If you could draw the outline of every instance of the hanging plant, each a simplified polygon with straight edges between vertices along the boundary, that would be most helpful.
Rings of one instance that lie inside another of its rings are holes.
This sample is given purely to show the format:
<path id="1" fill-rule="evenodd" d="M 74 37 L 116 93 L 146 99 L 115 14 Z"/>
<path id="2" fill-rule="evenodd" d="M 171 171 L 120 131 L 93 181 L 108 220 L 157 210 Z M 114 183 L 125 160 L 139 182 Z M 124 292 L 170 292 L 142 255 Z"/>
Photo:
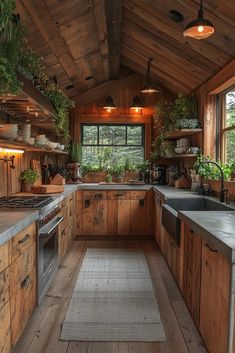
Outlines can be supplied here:
<path id="1" fill-rule="evenodd" d="M 13 13 L 15 9 L 16 5 L 15 0 L 1 0 L 0 3 L 0 43 L 2 44 L 11 40 L 12 36 L 12 32 L 14 24 L 13 19 L 14 21 Z"/>
<path id="2" fill-rule="evenodd" d="M 59 138 L 65 143 L 68 143 L 70 138 L 69 129 L 69 117 L 68 113 L 70 108 L 74 107 L 74 102 L 69 99 L 62 91 L 59 87 L 56 82 L 54 82 L 50 81 L 45 91 L 45 94 L 55 108 L 57 114 L 55 123 L 56 133 Z"/>
<path id="3" fill-rule="evenodd" d="M 28 47 L 25 47 L 21 49 L 21 53 L 20 60 L 18 65 L 18 69 L 20 73 L 37 86 L 42 87 L 40 86 L 46 85 L 49 79 L 46 73 L 46 69 L 44 64 L 43 57 L 33 49 Z"/>

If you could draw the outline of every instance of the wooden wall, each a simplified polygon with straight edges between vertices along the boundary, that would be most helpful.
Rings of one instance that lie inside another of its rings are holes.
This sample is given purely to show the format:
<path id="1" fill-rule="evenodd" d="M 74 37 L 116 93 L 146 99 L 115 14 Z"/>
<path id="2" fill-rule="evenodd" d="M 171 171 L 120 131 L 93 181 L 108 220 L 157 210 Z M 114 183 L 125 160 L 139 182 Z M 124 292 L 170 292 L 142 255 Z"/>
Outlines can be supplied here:
<path id="1" fill-rule="evenodd" d="M 111 90 L 110 92 L 117 107 L 117 109 L 111 113 L 107 113 L 103 108 L 106 97 L 104 97 L 86 105 L 78 106 L 73 110 L 71 117 L 71 135 L 75 141 L 80 141 L 80 127 L 81 123 L 100 123 L 104 122 L 111 123 L 141 123 L 145 124 L 145 158 L 150 160 L 150 152 L 152 139 L 154 136 L 153 122 L 152 118 L 154 111 L 154 106 L 162 99 L 167 99 L 172 98 L 172 94 L 162 89 L 158 94 L 141 94 L 142 82 L 141 77 L 140 80 L 131 86 L 122 88 L 113 92 Z M 133 98 L 137 95 L 140 97 L 143 103 L 144 109 L 140 113 L 133 112 L 130 108 L 134 99 Z"/>
<path id="2" fill-rule="evenodd" d="M 201 120 L 203 127 L 203 134 L 201 137 L 201 143 L 203 150 L 203 154 L 208 155 L 213 158 L 215 158 L 216 148 L 216 95 L 222 92 L 235 84 L 235 58 L 231 63 L 226 66 L 197 90 L 197 94 L 199 102 L 199 109 Z"/>
<path id="3" fill-rule="evenodd" d="M 0 197 L 14 194 L 21 191 L 21 184 L 19 179 L 21 172 L 30 167 L 30 163 L 31 159 L 37 159 L 43 161 L 46 154 L 42 154 L 38 152 L 27 152 L 23 154 L 15 154 L 15 169 L 10 169 L 10 163 L 5 163 L 4 161 L 0 161 Z M 64 164 L 65 159 L 64 156 L 60 156 L 49 154 L 47 156 L 51 159 L 53 163 L 60 165 Z M 3 158 L 6 154 L 9 157 L 13 154 L 11 153 L 0 153 L 0 158 Z"/>

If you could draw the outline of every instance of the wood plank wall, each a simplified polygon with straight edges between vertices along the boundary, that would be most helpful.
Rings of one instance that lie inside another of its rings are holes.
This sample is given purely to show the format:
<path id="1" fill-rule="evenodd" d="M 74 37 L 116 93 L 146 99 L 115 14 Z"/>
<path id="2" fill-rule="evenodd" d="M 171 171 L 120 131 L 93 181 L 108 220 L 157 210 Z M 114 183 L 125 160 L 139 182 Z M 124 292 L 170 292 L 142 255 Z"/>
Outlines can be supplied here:
<path id="1" fill-rule="evenodd" d="M 197 90 L 197 94 L 199 102 L 199 110 L 203 127 L 203 134 L 201 137 L 201 144 L 203 148 L 203 154 L 208 155 L 212 158 L 215 158 L 216 148 L 216 95 L 220 93 L 234 85 L 235 85 L 235 59 L 230 63 L 226 66 Z"/>
<path id="2" fill-rule="evenodd" d="M 145 158 L 150 159 L 151 140 L 156 134 L 153 128 L 153 121 L 152 117 L 154 112 L 154 106 L 162 99 L 172 99 L 173 95 L 166 90 L 162 90 L 157 94 L 147 95 L 141 94 L 142 83 L 140 78 L 140 80 L 131 86 L 110 92 L 118 109 L 111 113 L 107 113 L 103 108 L 106 97 L 97 100 L 85 105 L 77 106 L 73 111 L 71 117 L 71 135 L 75 141 L 80 141 L 80 127 L 81 123 L 89 122 L 98 123 L 106 122 L 109 123 L 141 123 L 145 124 Z M 137 95 L 140 97 L 143 103 L 144 108 L 141 113 L 134 112 L 130 109 L 133 99 Z"/>

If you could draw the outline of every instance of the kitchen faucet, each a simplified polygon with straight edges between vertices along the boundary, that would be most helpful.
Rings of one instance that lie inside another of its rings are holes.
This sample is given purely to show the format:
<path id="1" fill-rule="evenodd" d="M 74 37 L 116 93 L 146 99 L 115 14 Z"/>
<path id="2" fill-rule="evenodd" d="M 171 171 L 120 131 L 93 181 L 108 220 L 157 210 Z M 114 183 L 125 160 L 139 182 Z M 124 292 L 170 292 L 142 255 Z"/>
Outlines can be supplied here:
<path id="1" fill-rule="evenodd" d="M 228 190 L 224 189 L 224 173 L 221 167 L 218 163 L 214 161 L 207 160 L 202 162 L 198 165 L 198 166 L 196 170 L 197 175 L 200 168 L 203 164 L 213 164 L 218 167 L 219 171 L 220 170 L 221 175 L 220 182 L 221 180 L 220 187 L 220 198 L 219 196 L 220 202 L 225 202 L 225 192 Z"/>

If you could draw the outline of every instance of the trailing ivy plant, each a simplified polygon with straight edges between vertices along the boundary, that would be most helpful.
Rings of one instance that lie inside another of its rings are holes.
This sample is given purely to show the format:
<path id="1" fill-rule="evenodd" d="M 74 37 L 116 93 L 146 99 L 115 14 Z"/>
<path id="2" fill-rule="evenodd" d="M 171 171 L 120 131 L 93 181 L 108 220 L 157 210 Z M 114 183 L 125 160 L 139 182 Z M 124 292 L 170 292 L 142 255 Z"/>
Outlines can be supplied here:
<path id="1" fill-rule="evenodd" d="M 12 32 L 14 24 L 13 19 L 13 13 L 15 9 L 16 5 L 15 0 L 1 0 L 0 3 L 0 43 L 2 44 L 11 40 L 12 36 Z"/>
<path id="2" fill-rule="evenodd" d="M 70 138 L 69 131 L 69 118 L 68 113 L 70 108 L 74 107 L 74 102 L 69 99 L 62 91 L 56 83 L 52 81 L 50 81 L 45 90 L 45 94 L 47 98 L 48 98 L 54 107 L 56 111 L 57 114 L 55 124 L 56 133 L 57 135 L 63 143 L 68 143 Z"/>

